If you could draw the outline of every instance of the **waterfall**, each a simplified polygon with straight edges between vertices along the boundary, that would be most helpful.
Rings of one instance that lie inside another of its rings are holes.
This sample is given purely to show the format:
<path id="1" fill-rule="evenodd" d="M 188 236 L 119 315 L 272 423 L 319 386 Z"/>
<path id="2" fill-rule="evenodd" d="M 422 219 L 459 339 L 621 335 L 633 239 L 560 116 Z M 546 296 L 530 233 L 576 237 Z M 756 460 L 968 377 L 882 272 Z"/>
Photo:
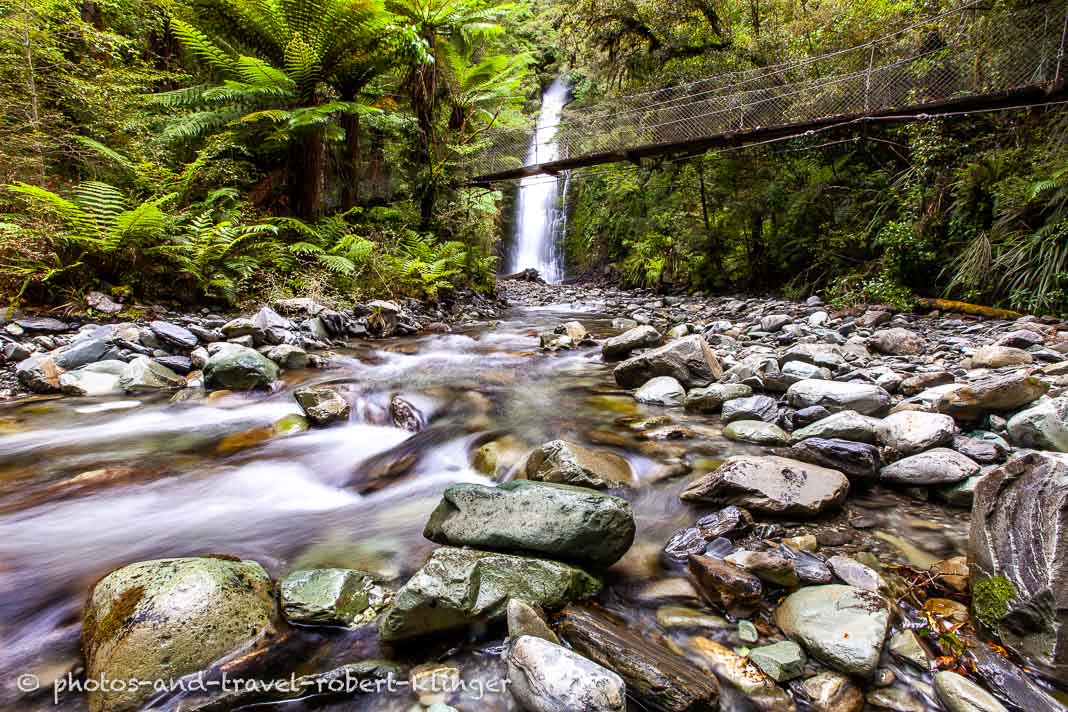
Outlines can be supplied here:
<path id="1" fill-rule="evenodd" d="M 563 278 L 562 256 L 558 248 L 566 223 L 565 211 L 560 204 L 562 195 L 566 195 L 567 175 L 560 177 L 541 175 L 522 178 L 519 190 L 515 233 L 508 272 L 518 272 L 532 267 L 548 282 L 557 283 Z M 537 124 L 527 157 L 527 165 L 545 163 L 559 158 L 559 147 L 556 141 L 557 128 L 570 90 L 563 78 L 558 78 L 545 90 Z"/>

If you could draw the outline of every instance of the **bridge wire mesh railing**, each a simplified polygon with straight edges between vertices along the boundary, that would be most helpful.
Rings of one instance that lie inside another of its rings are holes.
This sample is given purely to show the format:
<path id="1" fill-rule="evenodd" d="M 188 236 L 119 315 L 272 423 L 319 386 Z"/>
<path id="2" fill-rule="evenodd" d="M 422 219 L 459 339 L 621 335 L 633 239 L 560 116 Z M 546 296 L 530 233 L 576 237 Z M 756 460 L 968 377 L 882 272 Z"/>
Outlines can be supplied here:
<path id="1" fill-rule="evenodd" d="M 487 133 L 487 148 L 471 156 L 466 167 L 469 177 L 484 176 L 561 158 L 622 151 L 640 146 L 672 145 L 727 134 L 742 134 L 775 127 L 804 124 L 835 117 L 869 115 L 967 97 L 1004 93 L 1031 87 L 1051 86 L 1066 79 L 1065 39 L 1068 34 L 1068 3 L 1050 3 L 1008 13 L 991 13 L 975 3 L 937 15 L 863 45 L 796 62 L 724 74 L 678 86 L 662 88 L 604 101 L 593 107 L 566 111 L 558 125 L 494 129 Z M 544 145 L 550 137 L 556 141 L 555 156 L 539 156 L 539 143 Z M 540 141 L 531 140 L 536 131 Z"/>

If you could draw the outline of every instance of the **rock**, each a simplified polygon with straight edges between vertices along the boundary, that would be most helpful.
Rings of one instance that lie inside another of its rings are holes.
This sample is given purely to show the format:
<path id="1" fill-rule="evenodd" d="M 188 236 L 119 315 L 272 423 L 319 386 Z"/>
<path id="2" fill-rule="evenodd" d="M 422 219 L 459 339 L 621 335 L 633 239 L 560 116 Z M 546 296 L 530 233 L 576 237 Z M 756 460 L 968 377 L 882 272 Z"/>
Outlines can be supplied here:
<path id="1" fill-rule="evenodd" d="M 602 346 L 602 356 L 605 361 L 618 361 L 627 358 L 633 351 L 644 348 L 651 348 L 656 346 L 660 343 L 661 337 L 660 333 L 651 326 L 645 325 L 632 328 L 620 335 L 607 339 Z"/>
<path id="2" fill-rule="evenodd" d="M 929 670 L 932 657 L 926 646 L 914 630 L 905 629 L 891 637 L 888 647 L 892 655 L 913 665 L 920 670 L 925 672 Z"/>
<path id="3" fill-rule="evenodd" d="M 954 672 L 948 671 L 939 671 L 933 675 L 933 686 L 939 699 L 949 712 L 1007 712 L 1006 708 L 988 692 L 967 678 Z"/>
<path id="4" fill-rule="evenodd" d="M 1014 372 L 979 380 L 968 384 L 964 384 L 940 395 L 933 405 L 935 410 L 958 419 L 977 419 L 988 412 L 1002 413 L 1019 409 L 1044 395 L 1050 386 L 1039 379 L 1020 372 Z"/>
<path id="5" fill-rule="evenodd" d="M 972 368 L 986 368 L 995 369 L 1010 366 L 1030 365 L 1033 360 L 1031 355 L 1027 352 L 1017 348 L 1002 346 L 984 346 L 977 349 L 971 358 Z"/>
<path id="6" fill-rule="evenodd" d="M 616 381 L 622 388 L 635 388 L 656 376 L 670 376 L 679 381 L 684 388 L 703 387 L 718 379 L 723 372 L 718 360 L 701 335 L 694 334 L 671 342 L 665 345 L 631 358 L 619 364 L 613 372 Z"/>
<path id="7" fill-rule="evenodd" d="M 794 432 L 791 438 L 794 443 L 813 437 L 828 439 L 837 439 L 874 444 L 877 440 L 877 433 L 881 420 L 847 410 L 836 413 Z"/>
<path id="8" fill-rule="evenodd" d="M 729 684 L 721 687 L 720 709 L 726 712 L 756 709 L 760 712 L 795 712 L 796 705 L 788 694 L 748 659 L 743 658 L 723 645 L 705 637 L 697 636 L 689 640 L 688 651 L 704 667 Z"/>
<path id="9" fill-rule="evenodd" d="M 968 549 L 974 612 L 979 621 L 1007 648 L 1042 673 L 1054 679 L 1066 679 L 1068 675 L 1068 589 L 1062 582 L 1068 567 L 1068 464 L 1058 458 L 1034 453 L 1013 459 L 986 477 L 976 487 Z"/>
<path id="10" fill-rule="evenodd" d="M 896 679 L 894 673 L 888 669 L 881 669 L 876 677 L 877 688 L 868 692 L 867 697 L 868 704 L 872 709 L 885 710 L 889 712 L 927 712 L 930 708 L 919 694 L 908 688 L 891 686 Z"/>
<path id="11" fill-rule="evenodd" d="M 775 622 L 786 635 L 798 642 L 812 655 L 838 671 L 868 678 L 875 672 L 889 624 L 889 610 L 886 600 L 878 594 L 844 585 L 827 585 L 803 588 L 787 597 L 775 612 Z"/>
<path id="12" fill-rule="evenodd" d="M 978 474 L 980 470 L 979 465 L 956 451 L 946 448 L 936 448 L 903 459 L 882 468 L 879 479 L 883 482 L 912 486 L 919 485 L 941 485 L 955 483 Z"/>
<path id="13" fill-rule="evenodd" d="M 1001 437 L 993 433 L 986 433 L 982 431 L 974 431 L 965 436 L 956 436 L 953 441 L 952 448 L 981 464 L 992 464 L 999 463 L 1004 461 L 1010 449 L 1008 443 Z"/>
<path id="14" fill-rule="evenodd" d="M 836 576 L 847 584 L 854 587 L 868 591 L 876 592 L 886 588 L 886 583 L 883 578 L 878 572 L 854 559 L 843 555 L 837 555 L 829 558 L 826 563 Z"/>
<path id="15" fill-rule="evenodd" d="M 60 387 L 64 394 L 75 396 L 94 397 L 123 394 L 119 376 L 114 374 L 86 369 L 80 369 L 75 371 L 64 373 L 59 377 Z M 125 369 L 125 364 L 121 362 L 113 362 L 119 364 Z"/>
<path id="16" fill-rule="evenodd" d="M 683 405 L 688 410 L 709 414 L 719 412 L 726 401 L 752 396 L 753 391 L 750 386 L 742 384 L 714 384 L 708 387 L 689 390 Z"/>
<path id="17" fill-rule="evenodd" d="M 575 342 L 568 334 L 544 333 L 539 335 L 539 346 L 542 350 L 552 352 L 563 350 L 572 350 L 575 346 Z"/>
<path id="18" fill-rule="evenodd" d="M 793 322 L 793 318 L 785 314 L 772 314 L 762 318 L 760 322 L 759 330 L 763 332 L 774 333 L 781 331 L 787 325 Z"/>
<path id="19" fill-rule="evenodd" d="M 685 391 L 681 385 L 676 379 L 666 376 L 660 376 L 652 379 L 645 383 L 635 394 L 635 399 L 641 403 L 670 407 L 682 406 L 686 395 Z"/>
<path id="20" fill-rule="evenodd" d="M 525 636 L 534 636 L 555 644 L 560 644 L 559 640 L 555 633 L 548 627 L 542 611 L 517 598 L 511 598 L 507 604 L 506 615 L 509 637 L 515 639 Z"/>
<path id="21" fill-rule="evenodd" d="M 804 681 L 801 686 L 808 698 L 811 712 L 861 712 L 865 705 L 865 699 L 863 693 L 848 677 L 832 672 L 822 672 Z"/>
<path id="22" fill-rule="evenodd" d="M 249 318 L 238 317 L 228 322 L 221 327 L 222 334 L 228 339 L 232 339 L 247 336 L 253 336 L 260 333 L 261 329 Z"/>
<path id="23" fill-rule="evenodd" d="M 509 690 L 522 707 L 530 712 L 626 712 L 626 687 L 623 679 L 613 672 L 563 647 L 533 636 L 523 636 L 514 641 L 508 649 L 506 657 L 508 672 Z"/>
<path id="24" fill-rule="evenodd" d="M 890 405 L 890 394 L 878 386 L 860 383 L 849 383 L 809 379 L 794 384 L 787 390 L 786 397 L 791 406 L 798 409 L 820 405 L 826 408 L 833 413 L 844 411 L 853 411 L 865 415 L 879 414 L 886 411 Z"/>
<path id="25" fill-rule="evenodd" d="M 396 394 L 391 397 L 389 407 L 390 418 L 397 427 L 415 433 L 425 430 L 435 412 L 440 406 L 435 400 L 420 393 L 411 393 L 409 394 Z"/>
<path id="26" fill-rule="evenodd" d="M 88 307 L 94 311 L 106 314 L 113 314 L 123 311 L 123 306 L 113 301 L 109 296 L 97 291 L 90 291 L 86 298 L 86 303 Z"/>
<path id="27" fill-rule="evenodd" d="M 457 484 L 446 489 L 441 502 L 431 515 L 424 531 L 425 538 L 440 544 L 506 552 L 527 552 L 599 567 L 607 567 L 619 560 L 629 548 L 635 536 L 635 523 L 630 505 L 624 500 L 585 488 L 524 481 L 513 481 L 496 487 L 473 484 Z"/>
<path id="28" fill-rule="evenodd" d="M 881 459 L 878 449 L 870 444 L 839 439 L 810 437 L 794 444 L 787 453 L 789 457 L 804 462 L 840 471 L 848 477 L 870 481 L 876 480 L 881 466 Z"/>
<path id="29" fill-rule="evenodd" d="M 280 602 L 283 614 L 292 623 L 311 625 L 333 625 L 352 627 L 372 621 L 388 602 L 391 596 L 390 592 L 377 584 L 371 575 L 350 569 L 333 568 L 296 571 L 288 575 L 280 584 Z"/>
<path id="30" fill-rule="evenodd" d="M 741 456 L 730 458 L 715 471 L 702 476 L 688 486 L 680 496 L 685 501 L 698 501 L 719 504 L 732 504 L 771 514 L 791 516 L 813 516 L 842 503 L 848 491 L 848 480 L 838 471 L 776 456 Z"/>
<path id="31" fill-rule="evenodd" d="M 787 588 L 796 588 L 800 583 L 793 561 L 770 551 L 748 551 L 743 549 L 734 551 L 723 560 L 735 565 L 755 575 L 763 581 Z"/>
<path id="32" fill-rule="evenodd" d="M 771 645 L 758 647 L 750 651 L 749 659 L 761 670 L 770 677 L 778 682 L 789 680 L 800 676 L 803 672 L 806 659 L 803 651 L 797 644 L 791 641 L 782 641 Z"/>
<path id="33" fill-rule="evenodd" d="M 182 388 L 186 386 L 186 380 L 157 361 L 143 356 L 139 356 L 128 363 L 120 376 L 119 383 L 123 390 L 130 393 Z"/>
<path id="34" fill-rule="evenodd" d="M 527 479 L 558 484 L 569 484 L 599 489 L 624 486 L 633 486 L 637 481 L 626 460 L 610 451 L 589 449 L 564 440 L 555 440 L 536 448 L 528 457 L 525 469 Z"/>
<path id="35" fill-rule="evenodd" d="M 52 393 L 60 391 L 60 378 L 62 371 L 51 356 L 46 354 L 31 356 L 18 362 L 16 368 L 16 375 L 19 383 L 24 387 L 36 393 Z"/>
<path id="36" fill-rule="evenodd" d="M 317 425 L 323 426 L 336 422 L 346 422 L 349 418 L 351 409 L 347 401 L 333 389 L 325 387 L 299 389 L 293 393 L 296 401 L 310 421 Z"/>
<path id="37" fill-rule="evenodd" d="M 27 317 L 14 319 L 13 323 L 26 332 L 36 334 L 57 334 L 64 333 L 70 330 L 70 326 L 66 323 L 54 318 L 48 317 Z"/>
<path id="38" fill-rule="evenodd" d="M 166 356 L 160 356 L 155 359 L 158 363 L 179 375 L 188 375 L 193 369 L 192 361 L 189 357 L 178 355 L 170 355 Z"/>
<path id="39" fill-rule="evenodd" d="M 832 371 L 847 365 L 841 348 L 834 344 L 806 343 L 800 343 L 789 348 L 779 359 L 780 366 L 784 367 L 788 364 L 796 361 L 805 363 Z"/>
<path id="40" fill-rule="evenodd" d="M 366 306 L 370 311 L 368 318 L 368 325 L 372 333 L 383 338 L 387 338 L 396 334 L 401 321 L 402 311 L 399 305 L 392 301 L 380 300 L 369 302 Z"/>
<path id="41" fill-rule="evenodd" d="M 97 583 L 90 593 L 83 624 L 83 643 L 87 660 L 87 678 L 98 680 L 105 676 L 113 680 L 173 680 L 205 669 L 226 655 L 243 653 L 275 635 L 279 622 L 269 576 L 258 563 L 207 557 L 168 559 L 135 563 L 111 572 Z M 89 693 L 89 707 L 92 712 L 125 712 L 137 709 L 157 694 L 151 686 L 122 686 Z"/>
<path id="42" fill-rule="evenodd" d="M 778 406 L 776 400 L 767 396 L 757 395 L 752 397 L 731 399 L 723 403 L 722 408 L 721 420 L 725 424 L 740 420 L 753 420 L 774 423 L 778 418 Z"/>
<path id="43" fill-rule="evenodd" d="M 862 316 L 857 319 L 856 324 L 859 328 L 869 329 L 877 327 L 890 321 L 892 315 L 888 312 L 883 310 L 876 310 L 872 309 L 865 312 Z"/>
<path id="44" fill-rule="evenodd" d="M 719 687 L 714 676 L 708 675 L 655 639 L 642 634 L 622 621 L 601 610 L 570 605 L 559 615 L 559 632 L 576 652 L 620 675 L 626 683 L 627 692 L 645 708 L 662 712 L 713 712 L 718 709 Z"/>
<path id="45" fill-rule="evenodd" d="M 571 321 L 563 324 L 557 328 L 557 333 L 561 333 L 565 334 L 571 338 L 573 342 L 578 343 L 585 340 L 590 336 L 587 330 L 579 321 Z"/>
<path id="46" fill-rule="evenodd" d="M 313 317 L 323 311 L 325 307 L 309 297 L 298 298 L 280 299 L 275 301 L 274 306 L 279 312 L 291 315 L 299 315 Z"/>
<path id="47" fill-rule="evenodd" d="M 722 432 L 727 439 L 734 441 L 766 446 L 780 446 L 788 444 L 790 436 L 777 426 L 773 424 L 760 421 L 746 420 L 731 422 Z"/>
<path id="48" fill-rule="evenodd" d="M 696 523 L 696 527 L 705 539 L 710 540 L 720 537 L 736 536 L 749 530 L 753 525 L 753 517 L 747 510 L 734 506 L 730 506 L 703 516 Z"/>
<path id="49" fill-rule="evenodd" d="M 153 334 L 161 341 L 172 346 L 188 350 L 195 348 L 198 344 L 198 338 L 189 330 L 177 325 L 168 322 L 160 321 L 153 321 L 148 325 Z"/>
<path id="50" fill-rule="evenodd" d="M 954 383 L 955 381 L 953 374 L 947 371 L 935 371 L 933 372 L 921 373 L 903 380 L 897 389 L 902 395 L 909 396 L 914 396 L 930 388 Z"/>
<path id="51" fill-rule="evenodd" d="M 879 353 L 895 355 L 919 355 L 925 352 L 928 343 L 921 336 L 903 328 L 892 328 L 876 332 L 868 341 L 869 346 Z"/>
<path id="52" fill-rule="evenodd" d="M 52 354 L 56 366 L 63 370 L 70 371 L 104 359 L 111 347 L 104 339 L 86 339 L 74 343 Z"/>
<path id="53" fill-rule="evenodd" d="M 1068 452 L 1068 398 L 1062 397 L 1056 399 L 1044 400 L 1033 406 L 1014 415 L 1007 423 L 1006 430 L 1010 441 L 1015 445 L 1020 447 L 1064 452 Z"/>
<path id="54" fill-rule="evenodd" d="M 541 559 L 446 547 L 435 550 L 427 562 L 395 595 L 392 603 L 379 619 L 379 637 L 387 643 L 463 628 L 476 623 L 485 623 L 505 618 L 508 600 L 515 597 L 546 608 L 558 608 L 570 601 L 594 595 L 600 591 L 602 583 L 582 570 L 566 564 Z"/>
<path id="55" fill-rule="evenodd" d="M 278 379 L 280 370 L 271 360 L 253 349 L 236 345 L 230 345 L 211 356 L 204 369 L 205 385 L 210 390 L 228 389 L 233 390 L 249 390 L 257 388 L 265 388 Z"/>
<path id="56" fill-rule="evenodd" d="M 267 353 L 268 358 L 281 368 L 286 369 L 299 369 L 306 368 L 309 363 L 309 354 L 302 348 L 294 345 L 286 344 L 280 344 L 270 349 Z"/>
<path id="57" fill-rule="evenodd" d="M 728 621 L 721 616 L 707 613 L 683 606 L 664 606 L 657 609 L 656 617 L 658 625 L 665 629 L 703 629 L 724 630 L 732 627 Z"/>
<path id="58" fill-rule="evenodd" d="M 32 354 L 31 350 L 23 344 L 15 342 L 3 342 L 0 361 L 5 361 L 13 363 L 17 363 L 29 358 Z"/>
<path id="59" fill-rule="evenodd" d="M 700 593 L 709 604 L 724 610 L 734 617 L 745 617 L 751 614 L 760 603 L 763 589 L 760 579 L 748 573 L 743 569 L 730 563 L 709 556 L 693 555 L 689 559 L 688 567 Z"/>
<path id="60" fill-rule="evenodd" d="M 890 449 L 899 456 L 906 456 L 951 443 L 957 429 L 953 418 L 942 414 L 913 411 L 901 411 L 888 416 L 881 421 L 877 430 L 877 436 L 880 444 Z"/>

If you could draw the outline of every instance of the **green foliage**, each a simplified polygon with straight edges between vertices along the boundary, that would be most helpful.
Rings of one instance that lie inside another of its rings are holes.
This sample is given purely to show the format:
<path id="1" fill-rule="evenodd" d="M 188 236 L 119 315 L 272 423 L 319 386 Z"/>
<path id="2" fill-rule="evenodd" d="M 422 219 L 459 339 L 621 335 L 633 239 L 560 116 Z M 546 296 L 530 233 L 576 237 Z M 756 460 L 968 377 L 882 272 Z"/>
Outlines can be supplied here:
<path id="1" fill-rule="evenodd" d="M 1002 576 L 996 576 L 978 581 L 973 588 L 972 608 L 978 620 L 988 627 L 994 627 L 1009 612 L 1009 603 L 1018 596 L 1015 586 L 1008 580 Z"/>

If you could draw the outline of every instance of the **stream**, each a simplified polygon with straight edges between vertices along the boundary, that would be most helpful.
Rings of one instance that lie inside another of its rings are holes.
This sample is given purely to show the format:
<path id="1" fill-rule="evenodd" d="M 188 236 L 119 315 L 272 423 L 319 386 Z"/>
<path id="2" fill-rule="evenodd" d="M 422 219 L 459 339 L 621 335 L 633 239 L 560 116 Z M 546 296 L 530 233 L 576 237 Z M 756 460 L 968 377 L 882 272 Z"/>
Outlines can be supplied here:
<path id="1" fill-rule="evenodd" d="M 80 667 L 80 617 L 87 590 L 105 573 L 126 563 L 154 558 L 222 554 L 257 560 L 276 578 L 303 567 L 344 566 L 373 572 L 399 586 L 418 568 L 434 546 L 422 537 L 423 525 L 448 484 L 490 481 L 471 464 L 480 443 L 504 435 L 521 451 L 558 437 L 611 449 L 628 459 L 640 483 L 619 493 L 634 506 L 638 534 L 627 556 L 609 571 L 602 601 L 643 629 L 663 632 L 685 652 L 692 631 L 665 622 L 672 611 L 703 609 L 680 567 L 667 566 L 660 553 L 671 534 L 709 510 L 682 503 L 677 495 L 692 476 L 715 468 L 728 455 L 760 453 L 764 448 L 725 440 L 718 418 L 639 404 L 617 387 L 597 345 L 551 355 L 539 352 L 537 334 L 574 318 L 599 337 L 617 334 L 600 303 L 511 309 L 500 323 L 471 325 L 453 333 L 356 343 L 337 354 L 330 369 L 286 371 L 283 388 L 272 393 L 231 394 L 194 403 L 172 403 L 168 398 L 37 398 L 0 405 L 0 669 L 0 701 L 11 704 L 17 676 L 30 671 L 46 682 Z M 874 552 L 882 559 L 907 562 L 908 555 L 938 559 L 962 553 L 967 535 L 967 513 L 876 488 L 852 494 L 844 511 L 814 524 L 776 522 L 789 535 L 836 531 L 848 552 L 853 531 L 884 532 L 905 545 Z M 376 637 L 366 628 L 353 631 L 299 629 L 291 663 L 300 671 L 324 670 L 378 654 Z M 308 385 L 332 385 L 353 405 L 351 420 L 342 426 L 303 431 L 295 427 L 293 389 Z M 499 653 L 504 631 L 493 631 L 457 648 L 433 649 L 433 658 L 457 666 L 464 681 L 476 682 L 504 677 Z M 335 702 L 328 710 L 410 710 L 415 699 L 410 689 Z M 509 694 L 461 693 L 450 702 L 461 710 L 517 710 Z M 390 401 L 397 395 L 410 405 L 424 429 L 415 435 L 392 424 Z M 709 612 L 706 636 L 733 647 L 742 645 L 735 626 Z M 23 699 L 10 709 L 85 710 L 84 697 L 67 694 L 54 706 L 50 697 L 32 708 Z M 515 474 L 502 467 L 498 480 Z M 411 662 L 426 662 L 426 649 Z"/>

